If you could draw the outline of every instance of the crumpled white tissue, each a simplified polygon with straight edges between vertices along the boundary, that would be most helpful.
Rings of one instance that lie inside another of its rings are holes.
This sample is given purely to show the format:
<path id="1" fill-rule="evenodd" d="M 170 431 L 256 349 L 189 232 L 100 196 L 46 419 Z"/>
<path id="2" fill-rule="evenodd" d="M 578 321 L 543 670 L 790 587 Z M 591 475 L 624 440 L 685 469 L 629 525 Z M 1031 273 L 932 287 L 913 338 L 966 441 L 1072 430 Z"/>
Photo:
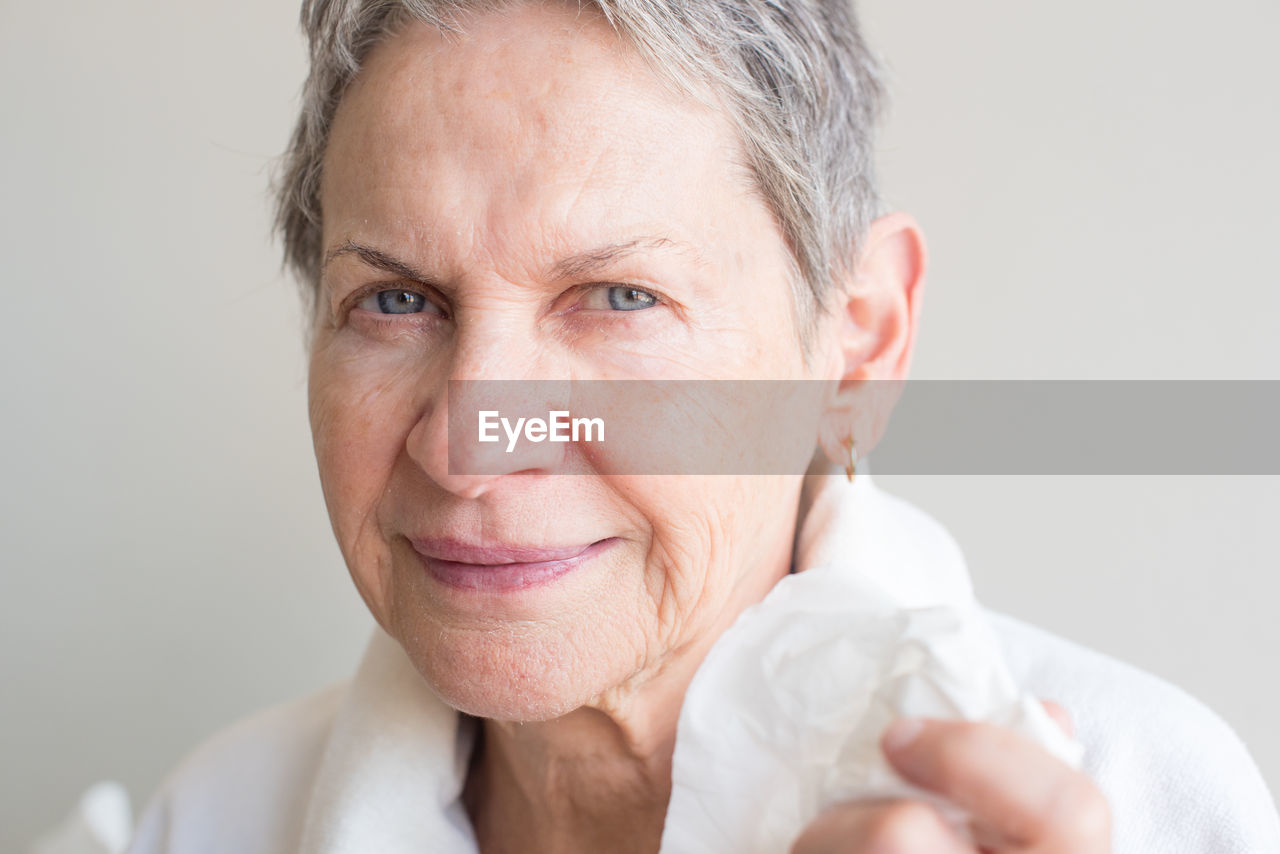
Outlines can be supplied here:
<path id="1" fill-rule="evenodd" d="M 991 722 L 1023 733 L 1075 768 L 1080 766 L 1082 747 L 1064 733 L 1037 700 L 1018 689 L 1005 663 L 997 639 L 965 585 L 947 586 L 941 574 L 927 605 L 929 576 L 941 570 L 943 559 L 962 560 L 945 536 L 906 584 L 907 568 L 885 579 L 886 562 L 850 549 L 841 561 L 825 543 L 827 563 L 785 577 L 764 600 L 746 611 L 717 642 L 692 682 L 681 712 L 673 761 L 673 788 L 661 849 L 663 853 L 722 852 L 769 854 L 786 851 L 820 812 L 838 803 L 863 799 L 906 797 L 933 803 L 964 838 L 968 838 L 967 817 L 961 809 L 903 781 L 884 758 L 878 740 L 895 717 L 932 717 Z M 891 508 L 887 526 L 910 538 L 912 528 L 940 526 L 926 515 L 904 519 L 905 508 Z M 916 529 L 915 548 L 935 533 Z M 829 511 L 843 516 L 856 510 L 847 506 Z"/>

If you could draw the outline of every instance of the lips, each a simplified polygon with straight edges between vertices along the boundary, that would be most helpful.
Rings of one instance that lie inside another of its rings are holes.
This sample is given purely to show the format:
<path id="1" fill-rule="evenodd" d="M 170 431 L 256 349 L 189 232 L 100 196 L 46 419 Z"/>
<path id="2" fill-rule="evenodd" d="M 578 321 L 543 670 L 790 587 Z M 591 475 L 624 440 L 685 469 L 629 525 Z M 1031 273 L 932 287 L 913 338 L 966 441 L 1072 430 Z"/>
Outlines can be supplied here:
<path id="1" fill-rule="evenodd" d="M 499 591 L 524 589 L 552 582 L 583 565 L 616 542 L 616 537 L 582 544 L 549 546 L 519 545 L 480 546 L 448 538 L 412 538 L 409 542 L 431 576 L 443 584 L 461 589 Z"/>

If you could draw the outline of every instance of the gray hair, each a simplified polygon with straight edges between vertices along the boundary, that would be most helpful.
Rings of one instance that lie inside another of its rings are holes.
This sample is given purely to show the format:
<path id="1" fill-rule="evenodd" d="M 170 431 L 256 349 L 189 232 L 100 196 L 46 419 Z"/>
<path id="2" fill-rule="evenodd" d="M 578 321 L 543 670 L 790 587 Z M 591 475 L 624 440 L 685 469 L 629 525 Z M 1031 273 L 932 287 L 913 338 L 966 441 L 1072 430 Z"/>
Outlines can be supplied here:
<path id="1" fill-rule="evenodd" d="M 878 63 L 863 42 L 850 0 L 578 0 L 599 10 L 620 37 L 637 49 L 663 77 L 689 95 L 708 90 L 724 106 L 742 144 L 756 188 L 771 211 L 790 249 L 798 324 L 804 334 L 822 310 L 837 278 L 851 272 L 861 240 L 879 205 L 873 169 L 874 133 L 884 95 Z M 372 48 L 408 20 L 420 20 L 448 33 L 460 33 L 466 13 L 495 10 L 529 0 L 304 0 L 300 19 L 310 45 L 310 72 L 303 91 L 301 114 L 278 172 L 276 186 L 276 229 L 283 239 L 285 260 L 298 278 L 309 304 L 318 292 L 322 256 L 320 190 L 323 157 L 338 102 Z"/>

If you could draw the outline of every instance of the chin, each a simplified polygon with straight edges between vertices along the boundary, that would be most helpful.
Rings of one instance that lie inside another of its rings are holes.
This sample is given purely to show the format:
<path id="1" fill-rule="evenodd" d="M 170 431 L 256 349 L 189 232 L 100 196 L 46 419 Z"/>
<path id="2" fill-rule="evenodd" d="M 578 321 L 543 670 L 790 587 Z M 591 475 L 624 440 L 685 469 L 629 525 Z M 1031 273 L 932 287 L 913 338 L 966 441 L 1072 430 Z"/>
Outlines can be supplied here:
<path id="1" fill-rule="evenodd" d="M 396 635 L 417 670 L 446 705 L 476 717 L 515 722 L 535 722 L 558 718 L 583 706 L 636 671 L 634 664 L 620 668 L 602 653 L 605 647 L 598 632 L 586 644 L 563 632 L 560 624 L 467 629 L 433 627 Z M 404 638 L 431 638 L 429 645 Z"/>

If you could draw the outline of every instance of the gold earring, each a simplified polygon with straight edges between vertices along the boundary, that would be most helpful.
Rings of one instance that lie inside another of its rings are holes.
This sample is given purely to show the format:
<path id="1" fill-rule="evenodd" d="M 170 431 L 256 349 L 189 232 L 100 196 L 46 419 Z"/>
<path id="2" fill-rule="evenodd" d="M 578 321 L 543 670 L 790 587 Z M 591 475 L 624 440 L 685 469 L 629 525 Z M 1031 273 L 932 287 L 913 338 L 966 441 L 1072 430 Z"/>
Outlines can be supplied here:
<path id="1" fill-rule="evenodd" d="M 848 460 L 845 466 L 845 473 L 849 483 L 853 483 L 855 478 L 855 474 L 858 457 L 853 437 L 850 435 L 842 442 L 848 451 Z"/>

